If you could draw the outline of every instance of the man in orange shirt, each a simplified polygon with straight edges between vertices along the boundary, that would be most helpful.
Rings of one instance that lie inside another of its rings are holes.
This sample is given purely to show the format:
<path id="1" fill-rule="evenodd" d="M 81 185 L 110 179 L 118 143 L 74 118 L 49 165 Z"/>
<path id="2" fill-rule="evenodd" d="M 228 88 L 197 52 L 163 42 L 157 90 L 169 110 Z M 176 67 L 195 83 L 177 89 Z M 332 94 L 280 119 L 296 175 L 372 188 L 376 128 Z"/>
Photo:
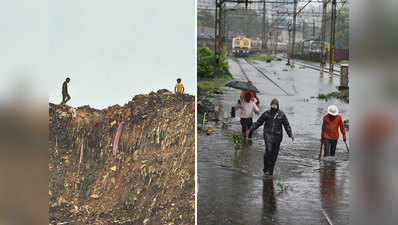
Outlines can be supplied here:
<path id="1" fill-rule="evenodd" d="M 324 146 L 324 156 L 335 156 L 336 147 L 338 138 L 339 138 L 339 134 L 338 129 L 340 128 L 341 133 L 343 134 L 343 139 L 345 143 L 346 141 L 346 134 L 342 118 L 339 114 L 337 106 L 331 104 L 328 108 L 328 114 L 326 114 L 323 118 L 321 140 Z"/>

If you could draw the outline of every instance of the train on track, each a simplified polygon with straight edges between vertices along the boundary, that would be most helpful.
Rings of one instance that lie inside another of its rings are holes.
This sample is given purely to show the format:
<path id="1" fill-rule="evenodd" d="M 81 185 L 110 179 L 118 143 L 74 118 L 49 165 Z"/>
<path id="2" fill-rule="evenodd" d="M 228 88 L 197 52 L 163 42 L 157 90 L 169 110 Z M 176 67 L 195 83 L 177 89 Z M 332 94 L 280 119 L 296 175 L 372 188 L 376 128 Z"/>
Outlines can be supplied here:
<path id="1" fill-rule="evenodd" d="M 232 44 L 231 53 L 236 57 L 246 57 L 251 54 L 260 53 L 262 50 L 262 40 L 258 39 L 252 39 L 245 36 L 237 36 L 232 38 Z M 268 41 L 268 46 L 269 50 L 274 50 L 274 51 L 279 53 L 285 51 L 286 51 L 287 47 L 286 44 L 282 43 L 275 44 L 273 45 L 269 42 Z"/>
<path id="2" fill-rule="evenodd" d="M 251 47 L 252 49 L 251 43 L 251 39 L 247 37 L 243 36 L 237 36 L 239 37 L 234 37 L 232 40 L 232 52 L 235 57 L 243 57 L 248 56 L 251 52 Z"/>
<path id="3" fill-rule="evenodd" d="M 325 41 L 324 46 L 325 48 L 322 53 L 322 42 L 323 41 L 310 39 L 311 40 L 306 40 L 296 43 L 295 48 L 295 58 L 307 60 L 309 61 L 320 62 L 322 54 L 324 54 L 327 60 L 329 59 L 330 51 L 330 43 Z M 334 51 L 334 62 L 338 62 L 342 60 L 348 60 L 349 58 L 349 49 L 347 48 L 335 48 Z"/>
<path id="4" fill-rule="evenodd" d="M 306 40 L 296 43 L 295 48 L 295 57 L 301 59 L 313 61 L 320 61 L 322 53 L 322 46 L 322 41 L 318 40 L 314 40 L 310 39 L 312 40 Z M 327 57 L 329 54 L 330 48 L 330 44 L 327 42 L 325 42 L 325 49 L 323 52 Z"/>

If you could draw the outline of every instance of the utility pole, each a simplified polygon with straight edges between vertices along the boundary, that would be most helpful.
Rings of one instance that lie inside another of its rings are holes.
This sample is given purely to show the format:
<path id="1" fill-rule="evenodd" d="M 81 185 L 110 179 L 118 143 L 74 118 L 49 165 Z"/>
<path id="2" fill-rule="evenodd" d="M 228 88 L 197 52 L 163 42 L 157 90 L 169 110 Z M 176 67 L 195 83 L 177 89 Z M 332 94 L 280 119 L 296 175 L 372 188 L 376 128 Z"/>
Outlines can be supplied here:
<path id="1" fill-rule="evenodd" d="M 315 21 L 314 12 L 314 8 L 312 8 L 312 16 L 313 20 L 312 29 L 312 39 L 315 39 L 316 34 L 315 33 Z"/>
<path id="2" fill-rule="evenodd" d="M 293 29 L 292 46 L 292 58 L 291 67 L 295 68 L 294 67 L 295 65 L 294 61 L 295 57 L 295 48 L 296 32 L 296 26 L 297 10 L 297 4 L 298 0 L 294 0 L 294 6 L 293 23 Z"/>
<path id="3" fill-rule="evenodd" d="M 263 19 L 262 34 L 262 52 L 265 53 L 266 45 L 266 33 L 265 29 L 266 31 L 265 25 L 266 27 L 266 4 L 265 0 L 263 0 L 263 16 L 262 21 Z"/>
<path id="4" fill-rule="evenodd" d="M 218 28 L 219 24 L 219 16 L 220 0 L 216 0 L 215 6 L 216 4 L 215 11 L 215 15 L 214 32 L 215 30 L 214 37 L 214 45 L 215 61 L 215 65 L 217 69 L 218 65 L 218 44 L 219 32 Z M 218 75 L 217 73 L 216 75 Z"/>
<path id="5" fill-rule="evenodd" d="M 330 42 L 329 69 L 329 75 L 331 79 L 333 76 L 334 69 L 335 53 L 335 35 L 336 17 L 337 13 L 336 11 L 336 7 L 337 5 L 336 0 L 332 0 L 332 6 L 331 23 Z"/>
<path id="6" fill-rule="evenodd" d="M 290 66 L 291 64 L 292 50 L 291 39 L 291 35 L 292 27 L 290 23 L 288 25 L 288 47 L 287 51 L 288 57 L 288 61 L 286 65 Z"/>
<path id="7" fill-rule="evenodd" d="M 326 18 L 327 4 L 327 0 L 323 0 L 322 20 L 321 33 L 321 47 L 322 51 L 321 53 L 320 72 L 320 76 L 323 77 L 324 70 L 326 62 L 326 40 Z"/>
<path id="8" fill-rule="evenodd" d="M 215 12 L 216 10 L 215 17 L 215 62 L 217 70 L 216 75 L 217 76 L 221 76 L 221 57 L 223 53 L 224 55 L 224 47 L 225 37 L 224 28 L 225 30 L 224 23 L 225 18 L 224 16 L 225 0 L 216 0 L 216 7 Z"/>

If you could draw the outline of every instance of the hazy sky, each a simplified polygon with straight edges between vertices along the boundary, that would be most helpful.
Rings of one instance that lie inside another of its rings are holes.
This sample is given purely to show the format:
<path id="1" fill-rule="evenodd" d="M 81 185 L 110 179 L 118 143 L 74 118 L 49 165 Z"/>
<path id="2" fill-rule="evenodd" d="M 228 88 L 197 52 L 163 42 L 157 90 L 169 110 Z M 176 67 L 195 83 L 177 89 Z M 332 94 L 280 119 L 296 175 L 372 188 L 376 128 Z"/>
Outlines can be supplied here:
<path id="1" fill-rule="evenodd" d="M 48 79 L 44 80 L 49 89 L 49 101 L 58 104 L 62 100 L 61 91 L 62 81 L 70 74 L 69 92 L 72 97 L 68 105 L 79 106 L 88 104 L 93 107 L 102 108 L 116 104 L 122 105 L 131 100 L 134 95 L 154 91 L 165 88 L 172 91 L 177 78 L 182 78 L 186 91 L 191 94 L 195 94 L 195 33 L 194 0 L 152 1 L 141 1 L 121 0 L 117 1 L 93 0 L 69 0 L 65 1 L 49 1 L 48 10 Z"/>

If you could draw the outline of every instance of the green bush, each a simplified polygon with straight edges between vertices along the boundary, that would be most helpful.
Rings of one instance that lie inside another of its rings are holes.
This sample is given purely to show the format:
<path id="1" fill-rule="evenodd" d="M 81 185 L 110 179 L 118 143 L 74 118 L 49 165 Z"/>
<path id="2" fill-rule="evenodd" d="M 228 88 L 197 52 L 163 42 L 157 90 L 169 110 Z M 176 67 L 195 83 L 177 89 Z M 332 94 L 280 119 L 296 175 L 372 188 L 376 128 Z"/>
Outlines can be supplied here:
<path id="1" fill-rule="evenodd" d="M 232 77 L 229 71 L 228 65 L 223 54 L 219 56 L 221 61 L 221 66 L 220 68 L 221 76 L 217 77 L 216 76 L 217 69 L 215 64 L 216 60 L 214 59 L 216 59 L 215 55 L 213 51 L 206 47 L 200 47 L 197 51 L 197 75 L 198 79 L 203 80 L 221 79 L 225 79 L 227 78 L 231 79 Z"/>

